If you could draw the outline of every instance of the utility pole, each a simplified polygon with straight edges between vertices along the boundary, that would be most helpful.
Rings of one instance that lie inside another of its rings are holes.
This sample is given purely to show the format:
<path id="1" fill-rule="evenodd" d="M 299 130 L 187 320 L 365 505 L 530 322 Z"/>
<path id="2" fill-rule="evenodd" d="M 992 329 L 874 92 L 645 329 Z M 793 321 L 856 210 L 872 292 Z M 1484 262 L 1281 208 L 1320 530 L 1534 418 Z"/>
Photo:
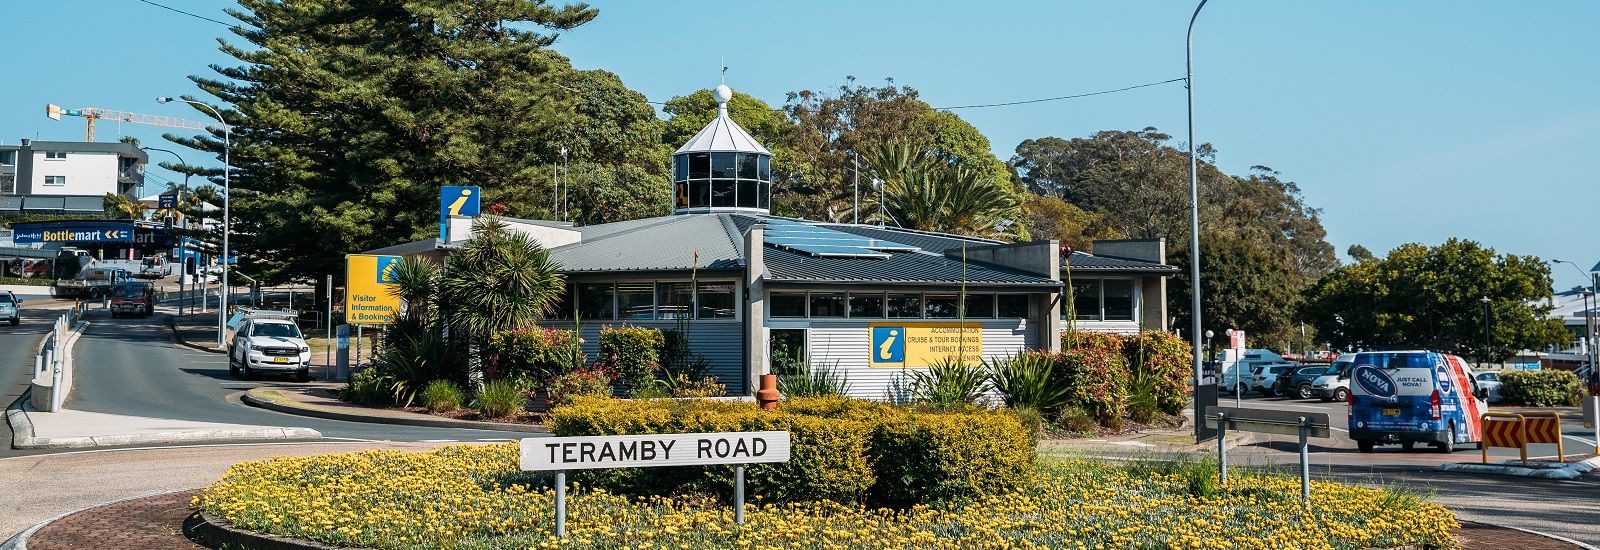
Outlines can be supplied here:
<path id="1" fill-rule="evenodd" d="M 854 199 L 852 212 L 854 224 L 859 224 L 859 208 L 860 204 L 859 181 L 859 154 L 853 151 L 853 181 Z"/>

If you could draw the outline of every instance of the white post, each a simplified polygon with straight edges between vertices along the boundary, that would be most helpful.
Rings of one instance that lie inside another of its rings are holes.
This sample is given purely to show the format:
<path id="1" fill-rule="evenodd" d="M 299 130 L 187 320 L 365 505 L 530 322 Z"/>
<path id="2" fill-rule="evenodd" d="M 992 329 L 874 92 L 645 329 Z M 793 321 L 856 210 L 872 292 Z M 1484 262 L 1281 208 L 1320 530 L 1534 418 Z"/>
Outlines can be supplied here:
<path id="1" fill-rule="evenodd" d="M 566 535 L 566 478 L 565 471 L 557 471 L 555 475 L 555 537 L 563 537 Z"/>

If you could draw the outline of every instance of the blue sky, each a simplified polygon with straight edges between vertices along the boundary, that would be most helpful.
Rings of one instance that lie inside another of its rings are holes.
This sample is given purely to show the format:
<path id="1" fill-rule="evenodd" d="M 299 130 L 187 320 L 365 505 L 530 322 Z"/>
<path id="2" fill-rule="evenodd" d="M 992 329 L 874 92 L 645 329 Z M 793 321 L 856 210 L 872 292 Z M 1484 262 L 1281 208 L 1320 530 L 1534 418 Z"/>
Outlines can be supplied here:
<path id="1" fill-rule="evenodd" d="M 1405 241 L 1434 244 L 1453 236 L 1469 238 L 1506 252 L 1576 260 L 1586 268 L 1600 260 L 1594 226 L 1600 183 L 1585 161 L 1600 136 L 1600 67 L 1591 56 L 1600 49 L 1600 2 L 1273 2 L 1262 0 L 1215 0 L 1202 13 L 1196 35 L 1196 137 L 1219 148 L 1219 164 L 1232 174 L 1265 164 L 1300 184 L 1309 203 L 1322 209 L 1330 240 L 1340 252 L 1357 242 L 1381 254 Z M 631 87 L 658 101 L 715 84 L 724 58 L 731 87 L 780 105 L 789 90 L 835 88 L 850 74 L 869 84 L 887 77 L 916 88 L 935 106 L 1000 102 L 1089 92 L 1183 76 L 1183 35 L 1193 2 L 846 2 L 818 0 L 802 3 L 597 1 L 602 14 L 595 22 L 563 36 L 556 48 L 580 67 L 613 70 Z M 195 92 L 186 75 L 208 73 L 207 64 L 231 61 L 215 50 L 223 27 L 132 0 L 12 1 L 0 37 L 0 138 L 82 139 L 82 119 L 48 120 L 41 115 L 47 102 L 201 118 L 187 108 L 154 104 L 153 97 Z M 986 134 L 1003 160 L 1022 139 L 1045 136 L 1076 137 L 1104 129 L 1158 128 L 1180 138 L 1185 133 L 1184 88 L 1175 83 L 1120 94 L 1024 106 L 956 111 Z M 100 140 L 133 134 L 148 144 L 160 142 L 160 129 L 101 124 Z M 223 20 L 221 0 L 156 0 L 171 6 Z M 1570 287 L 1583 279 L 1568 265 L 1555 268 L 1558 287 Z M 155 168 L 158 177 L 182 177 Z"/>

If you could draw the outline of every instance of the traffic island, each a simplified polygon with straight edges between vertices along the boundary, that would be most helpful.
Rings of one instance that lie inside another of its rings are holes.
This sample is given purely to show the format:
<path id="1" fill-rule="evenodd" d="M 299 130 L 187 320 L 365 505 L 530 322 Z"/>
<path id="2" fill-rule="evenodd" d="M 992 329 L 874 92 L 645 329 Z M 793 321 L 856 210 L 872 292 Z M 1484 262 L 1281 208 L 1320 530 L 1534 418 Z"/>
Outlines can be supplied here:
<path id="1" fill-rule="evenodd" d="M 371 408 L 339 400 L 332 392 L 328 384 L 316 386 L 294 386 L 255 388 L 245 393 L 240 400 L 249 405 L 288 414 L 336 420 L 394 425 L 498 431 L 540 434 L 550 432 L 545 426 L 537 424 L 508 422 L 492 422 L 445 418 L 429 414 L 391 409 Z"/>
<path id="2" fill-rule="evenodd" d="M 1439 466 L 1438 471 L 1455 472 L 1479 473 L 1544 479 L 1571 480 L 1600 468 L 1600 457 L 1590 455 L 1586 458 L 1581 456 L 1567 462 L 1507 460 L 1497 464 L 1471 463 L 1447 463 Z"/>

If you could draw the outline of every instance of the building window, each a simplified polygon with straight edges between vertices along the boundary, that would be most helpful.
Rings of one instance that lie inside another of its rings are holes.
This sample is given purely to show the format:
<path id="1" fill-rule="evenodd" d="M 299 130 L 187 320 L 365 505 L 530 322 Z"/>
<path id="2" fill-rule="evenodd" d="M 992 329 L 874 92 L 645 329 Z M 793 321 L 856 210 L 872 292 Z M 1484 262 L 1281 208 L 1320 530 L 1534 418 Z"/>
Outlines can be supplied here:
<path id="1" fill-rule="evenodd" d="M 710 204 L 710 181 L 706 180 L 690 181 L 690 188 L 689 207 L 700 208 L 708 207 Z"/>
<path id="2" fill-rule="evenodd" d="M 650 283 L 619 283 L 616 290 L 620 318 L 626 320 L 650 320 L 655 318 L 654 309 L 654 285 Z"/>
<path id="3" fill-rule="evenodd" d="M 885 317 L 884 306 L 884 294 L 862 294 L 850 293 L 849 298 L 849 317 L 854 318 L 881 318 Z"/>
<path id="4" fill-rule="evenodd" d="M 1002 294 L 997 296 L 997 306 L 999 318 L 1029 318 L 1029 296 L 1020 294 Z"/>
<path id="5" fill-rule="evenodd" d="M 735 206 L 735 184 L 734 180 L 728 179 L 718 179 L 712 181 L 711 190 L 711 207 L 731 207 Z"/>
<path id="6" fill-rule="evenodd" d="M 67 153 L 63 151 L 45 151 L 45 159 L 50 160 L 65 160 L 67 157 Z"/>
<path id="7" fill-rule="evenodd" d="M 558 320 L 571 319 L 574 314 L 574 300 L 575 286 L 569 283 L 565 288 L 555 304 L 543 314 L 542 318 L 549 320 Z"/>
<path id="8" fill-rule="evenodd" d="M 1100 308 L 1100 280 L 1078 280 L 1073 282 L 1069 298 L 1077 319 L 1081 321 L 1101 321 Z"/>
<path id="9" fill-rule="evenodd" d="M 758 182 L 749 180 L 738 180 L 737 201 L 737 206 L 743 208 L 758 208 L 759 189 Z"/>
<path id="10" fill-rule="evenodd" d="M 810 318 L 842 318 L 846 316 L 845 294 L 813 293 L 810 296 Z"/>
<path id="11" fill-rule="evenodd" d="M 758 164 L 758 172 L 757 179 L 764 181 L 771 181 L 770 172 L 770 157 L 760 154 Z"/>
<path id="12" fill-rule="evenodd" d="M 64 186 L 66 183 L 66 176 L 52 176 L 48 175 L 44 177 L 44 185 L 51 186 Z"/>
<path id="13" fill-rule="evenodd" d="M 806 295 L 802 293 L 775 293 L 770 295 L 770 317 L 779 317 L 802 318 L 806 316 Z"/>
<path id="14" fill-rule="evenodd" d="M 11 166 L 15 165 L 16 153 L 15 151 L 0 151 L 0 166 Z"/>
<path id="15" fill-rule="evenodd" d="M 735 309 L 737 305 L 737 293 L 733 282 L 719 282 L 715 283 L 700 283 L 698 290 L 698 319 L 735 319 Z"/>
<path id="16" fill-rule="evenodd" d="M 760 179 L 758 173 L 758 159 L 760 155 L 752 153 L 739 153 L 737 163 L 738 178 L 751 180 Z"/>
<path id="17" fill-rule="evenodd" d="M 657 319 L 672 320 L 691 318 L 693 307 L 693 299 L 692 286 L 686 282 L 664 283 L 656 283 L 656 301 Z"/>
<path id="18" fill-rule="evenodd" d="M 1109 279 L 1103 281 L 1103 303 L 1104 319 L 1110 321 L 1134 321 L 1134 296 L 1132 280 L 1123 280 Z"/>
<path id="19" fill-rule="evenodd" d="M 693 153 L 689 155 L 689 179 L 705 179 L 710 177 L 710 155 L 707 153 Z"/>
<path id="20" fill-rule="evenodd" d="M 994 318 L 994 295 L 990 294 L 970 294 L 966 296 L 966 303 L 964 313 L 965 318 Z"/>
<path id="21" fill-rule="evenodd" d="M 679 182 L 689 179 L 689 168 L 688 155 L 678 155 L 674 157 L 674 180 Z"/>
<path id="22" fill-rule="evenodd" d="M 735 153 L 728 152 L 724 153 L 711 153 L 711 163 L 712 173 L 711 177 L 716 178 L 735 178 Z"/>
<path id="23" fill-rule="evenodd" d="M 770 184 L 766 181 L 758 182 L 757 199 L 757 208 L 762 209 L 769 209 L 770 205 Z"/>
<path id="24" fill-rule="evenodd" d="M 886 318 L 921 318 L 923 314 L 921 295 L 916 294 L 888 294 L 886 301 Z"/>
<path id="25" fill-rule="evenodd" d="M 925 304 L 926 318 L 958 318 L 958 297 L 955 295 L 927 295 Z"/>
<path id="26" fill-rule="evenodd" d="M 1136 321 L 1134 287 L 1132 279 L 1089 279 L 1076 281 L 1072 284 L 1077 320 L 1084 321 Z"/>
<path id="27" fill-rule="evenodd" d="M 613 285 L 609 283 L 590 283 L 577 285 L 578 293 L 578 313 L 581 319 L 606 320 L 614 319 L 614 296 Z"/>
<path id="28" fill-rule="evenodd" d="M 770 329 L 768 357 L 770 361 L 771 373 L 782 375 L 796 374 L 800 363 L 807 361 L 805 345 L 806 335 L 804 329 Z"/>

